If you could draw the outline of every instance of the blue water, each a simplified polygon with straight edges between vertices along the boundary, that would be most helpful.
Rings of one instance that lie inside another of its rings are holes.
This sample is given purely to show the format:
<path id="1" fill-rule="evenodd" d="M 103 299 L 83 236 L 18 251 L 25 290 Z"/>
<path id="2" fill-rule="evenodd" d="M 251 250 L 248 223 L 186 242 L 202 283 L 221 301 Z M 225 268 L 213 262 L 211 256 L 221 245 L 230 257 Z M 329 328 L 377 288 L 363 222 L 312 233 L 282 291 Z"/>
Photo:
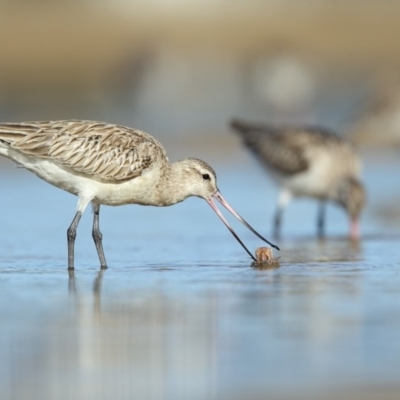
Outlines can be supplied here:
<path id="1" fill-rule="evenodd" d="M 0 261 L 0 377 L 1 399 L 174 399 L 291 398 L 321 398 L 318 393 L 336 396 L 347 390 L 368 394 L 371 387 L 390 388 L 396 392 L 400 368 L 400 221 L 395 208 L 389 221 L 381 217 L 379 210 L 396 203 L 400 168 L 395 159 L 368 159 L 365 174 L 370 201 L 362 220 L 363 239 L 358 245 L 347 241 L 347 221 L 342 211 L 334 206 L 328 207 L 327 240 L 321 242 L 315 239 L 317 204 L 304 199 L 291 204 L 284 217 L 279 269 L 258 270 L 251 267 L 251 260 L 204 201 L 193 198 L 173 207 L 159 208 L 134 206 L 102 207 L 100 222 L 109 269 L 101 273 L 91 234 L 92 212 L 87 210 L 79 227 L 76 245 L 76 269 L 73 275 L 66 271 L 66 231 L 75 213 L 76 198 L 43 182 L 28 172 L 6 163 L 0 165 L 1 194 Z M 235 209 L 263 234 L 269 238 L 277 191 L 253 160 L 239 151 L 222 162 L 215 154 L 208 159 L 217 171 L 221 191 Z M 228 218 L 252 252 L 263 243 L 232 218 Z"/>

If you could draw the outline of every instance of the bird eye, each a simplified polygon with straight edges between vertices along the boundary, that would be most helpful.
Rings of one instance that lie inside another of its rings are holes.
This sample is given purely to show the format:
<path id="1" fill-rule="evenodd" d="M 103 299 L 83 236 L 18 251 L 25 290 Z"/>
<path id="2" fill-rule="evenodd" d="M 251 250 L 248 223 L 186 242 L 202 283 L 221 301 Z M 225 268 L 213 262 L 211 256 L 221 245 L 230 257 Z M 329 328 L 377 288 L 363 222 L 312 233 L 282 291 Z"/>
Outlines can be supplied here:
<path id="1" fill-rule="evenodd" d="M 202 176 L 204 180 L 210 180 L 210 175 L 208 174 L 203 174 Z"/>

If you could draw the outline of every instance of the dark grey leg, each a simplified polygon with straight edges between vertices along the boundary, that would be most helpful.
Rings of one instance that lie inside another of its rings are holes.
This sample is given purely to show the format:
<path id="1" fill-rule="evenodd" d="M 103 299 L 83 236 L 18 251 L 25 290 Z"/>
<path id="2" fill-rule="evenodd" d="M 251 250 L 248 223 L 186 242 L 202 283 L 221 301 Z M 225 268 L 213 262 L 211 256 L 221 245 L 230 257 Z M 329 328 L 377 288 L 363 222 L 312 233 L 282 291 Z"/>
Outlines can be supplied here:
<path id="1" fill-rule="evenodd" d="M 283 211 L 282 208 L 278 207 L 275 213 L 274 219 L 274 223 L 273 234 L 274 239 L 279 239 L 280 237 L 281 224 L 282 216 Z"/>
<path id="2" fill-rule="evenodd" d="M 70 226 L 67 231 L 68 245 L 68 270 L 73 270 L 74 268 L 74 246 L 76 235 L 76 230 L 80 220 L 82 213 L 78 210 Z"/>
<path id="3" fill-rule="evenodd" d="M 103 249 L 102 242 L 102 235 L 99 228 L 99 215 L 100 205 L 96 203 L 93 203 L 94 218 L 93 223 L 93 227 L 92 234 L 95 244 L 100 261 L 101 267 L 101 269 L 106 269 L 107 265 Z"/>
<path id="4" fill-rule="evenodd" d="M 319 238 L 324 238 L 325 234 L 325 221 L 326 207 L 326 203 L 324 199 L 319 202 L 319 206 L 317 218 L 317 234 Z"/>

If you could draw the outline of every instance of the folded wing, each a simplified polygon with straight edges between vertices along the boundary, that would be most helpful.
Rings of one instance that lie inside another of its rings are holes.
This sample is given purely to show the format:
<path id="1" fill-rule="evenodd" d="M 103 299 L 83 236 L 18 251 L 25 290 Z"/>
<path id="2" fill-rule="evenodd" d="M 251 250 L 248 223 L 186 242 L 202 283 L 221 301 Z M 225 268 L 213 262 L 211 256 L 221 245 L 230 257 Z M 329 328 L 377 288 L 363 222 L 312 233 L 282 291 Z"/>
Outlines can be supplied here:
<path id="1" fill-rule="evenodd" d="M 17 124 L 0 124 L 0 141 L 8 143 L 10 147 L 23 153 L 33 155 L 40 158 L 47 158 L 79 173 L 92 176 L 105 181 L 122 181 L 132 179 L 140 175 L 148 168 L 159 160 L 166 157 L 165 152 L 160 144 L 151 136 L 144 132 L 123 126 L 90 121 L 71 121 L 30 122 Z"/>

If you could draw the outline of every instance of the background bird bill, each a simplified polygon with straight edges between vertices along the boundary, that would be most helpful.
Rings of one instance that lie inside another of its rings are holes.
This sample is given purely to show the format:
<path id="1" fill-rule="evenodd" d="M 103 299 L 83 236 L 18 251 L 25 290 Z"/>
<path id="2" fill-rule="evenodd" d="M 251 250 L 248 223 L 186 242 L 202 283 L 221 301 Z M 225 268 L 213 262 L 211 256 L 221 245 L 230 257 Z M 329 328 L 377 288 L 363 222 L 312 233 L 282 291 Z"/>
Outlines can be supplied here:
<path id="1" fill-rule="evenodd" d="M 269 244 L 276 249 L 280 250 L 278 246 L 270 242 L 261 235 L 234 210 L 224 198 L 221 193 L 218 191 L 213 194 L 211 198 L 206 200 L 208 203 L 232 234 L 242 246 L 254 261 L 257 261 L 253 255 L 244 244 L 230 225 L 225 218 L 221 212 L 218 208 L 213 200 L 214 198 L 217 200 L 231 213 L 242 223 L 251 231 L 257 236 L 265 242 Z"/>

